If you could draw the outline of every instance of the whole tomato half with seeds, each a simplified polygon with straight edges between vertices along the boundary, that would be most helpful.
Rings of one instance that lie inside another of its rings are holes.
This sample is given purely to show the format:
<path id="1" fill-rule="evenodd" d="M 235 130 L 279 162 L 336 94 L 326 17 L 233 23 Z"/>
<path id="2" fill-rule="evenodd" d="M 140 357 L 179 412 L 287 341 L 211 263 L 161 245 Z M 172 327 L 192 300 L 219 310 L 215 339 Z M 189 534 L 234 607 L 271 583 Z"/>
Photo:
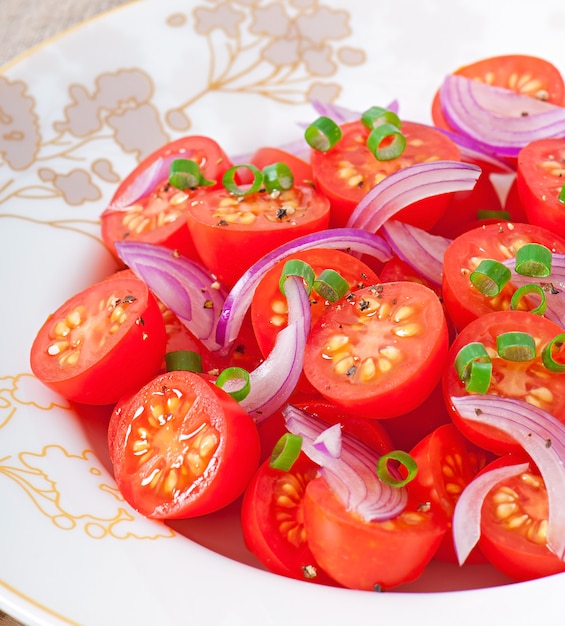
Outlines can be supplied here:
<path id="1" fill-rule="evenodd" d="M 409 280 L 379 284 L 355 291 L 348 297 L 328 307 L 315 324 L 308 338 L 304 358 L 304 373 L 315 389 L 326 398 L 347 412 L 370 418 L 388 418 L 400 415 L 415 408 L 429 396 L 439 381 L 447 357 L 448 343 L 448 329 L 441 302 L 434 291 L 423 285 Z"/>
<path id="2" fill-rule="evenodd" d="M 52 313 L 40 329 L 31 347 L 30 362 L 33 373 L 45 385 L 71 401 L 88 404 L 111 404 L 119 400 L 123 395 L 136 390 L 158 372 L 167 343 L 165 325 L 158 303 L 145 284 L 130 270 L 122 270 L 73 296 Z"/>
<path id="3" fill-rule="evenodd" d="M 204 376 L 186 371 L 173 371 L 157 376 L 114 410 L 108 429 L 109 445 L 115 478 L 121 492 L 128 503 L 145 516 L 157 519 L 182 519 L 208 514 L 230 504 L 242 494 L 258 465 L 260 445 L 256 426 L 252 419 L 231 396 Z"/>

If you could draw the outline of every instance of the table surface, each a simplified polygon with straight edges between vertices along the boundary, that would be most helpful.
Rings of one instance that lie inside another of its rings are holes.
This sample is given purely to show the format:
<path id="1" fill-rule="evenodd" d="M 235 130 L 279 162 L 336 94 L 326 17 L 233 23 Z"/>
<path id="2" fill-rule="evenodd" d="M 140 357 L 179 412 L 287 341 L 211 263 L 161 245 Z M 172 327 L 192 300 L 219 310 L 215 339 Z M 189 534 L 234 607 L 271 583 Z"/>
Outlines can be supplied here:
<path id="1" fill-rule="evenodd" d="M 5 64 L 34 46 L 51 38 L 74 25 L 120 5 L 126 4 L 130 0 L 32 0 L 33 6 L 30 10 L 29 3 L 18 0 L 0 0 L 0 68 Z M 0 611 L 0 626 L 20 626 L 19 622 Z"/>

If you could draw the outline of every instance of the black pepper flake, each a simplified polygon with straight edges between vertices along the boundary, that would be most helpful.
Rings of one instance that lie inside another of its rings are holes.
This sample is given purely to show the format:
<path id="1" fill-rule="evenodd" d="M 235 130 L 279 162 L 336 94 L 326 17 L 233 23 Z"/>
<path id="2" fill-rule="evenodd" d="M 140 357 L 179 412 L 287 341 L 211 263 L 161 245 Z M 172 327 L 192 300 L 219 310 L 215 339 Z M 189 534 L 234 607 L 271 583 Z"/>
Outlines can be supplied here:
<path id="1" fill-rule="evenodd" d="M 393 298 L 392 303 L 394 305 L 398 304 L 397 303 L 397 298 Z"/>
<path id="2" fill-rule="evenodd" d="M 353 376 L 356 372 L 357 371 L 357 367 L 354 365 L 353 365 L 345 372 L 347 377 Z"/>
<path id="3" fill-rule="evenodd" d="M 212 309 L 214 308 L 214 304 L 212 300 L 208 299 L 204 301 L 203 308 L 208 309 Z"/>
<path id="4" fill-rule="evenodd" d="M 287 209 L 286 209 L 282 207 L 280 208 L 278 208 L 276 212 L 276 218 L 280 220 L 282 220 L 287 217 Z"/>
<path id="5" fill-rule="evenodd" d="M 357 187 L 361 189 L 362 188 L 363 188 L 365 184 L 363 180 L 361 180 L 357 185 Z"/>
<path id="6" fill-rule="evenodd" d="M 360 311 L 363 311 L 367 310 L 370 306 L 370 302 L 367 300 L 363 298 L 359 301 L 358 305 Z"/>
<path id="7" fill-rule="evenodd" d="M 140 316 L 141 317 L 137 318 L 135 323 L 138 325 L 143 326 L 144 326 L 145 323 L 143 318 Z"/>
<path id="8" fill-rule="evenodd" d="M 136 297 L 133 295 L 126 295 L 122 300 L 123 303 L 131 303 L 136 301 Z"/>
<path id="9" fill-rule="evenodd" d="M 523 117 L 525 117 L 529 116 L 529 112 L 527 111 L 523 111 L 519 114 Z"/>
<path id="10" fill-rule="evenodd" d="M 385 591 L 379 583 L 375 583 L 373 587 L 374 592 L 381 593 Z"/>
<path id="11" fill-rule="evenodd" d="M 478 416 L 482 415 L 483 411 L 479 408 L 475 408 L 474 412 L 476 416 Z"/>
<path id="12" fill-rule="evenodd" d="M 548 438 L 545 442 L 545 446 L 546 448 L 550 448 L 552 445 L 552 440 Z"/>
<path id="13" fill-rule="evenodd" d="M 245 349 L 246 351 L 244 344 L 239 344 L 234 348 L 234 352 L 238 353 L 239 354 L 245 354 Z"/>
<path id="14" fill-rule="evenodd" d="M 219 220 L 216 225 L 219 226 L 228 226 L 228 222 L 224 220 Z"/>

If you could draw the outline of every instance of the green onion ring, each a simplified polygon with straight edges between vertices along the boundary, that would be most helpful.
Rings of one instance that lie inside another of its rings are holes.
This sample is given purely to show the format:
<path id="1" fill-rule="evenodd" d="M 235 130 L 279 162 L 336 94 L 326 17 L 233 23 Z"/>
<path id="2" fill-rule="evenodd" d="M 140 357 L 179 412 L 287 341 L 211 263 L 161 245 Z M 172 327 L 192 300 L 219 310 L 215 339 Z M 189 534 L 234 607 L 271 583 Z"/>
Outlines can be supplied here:
<path id="1" fill-rule="evenodd" d="M 341 276 L 338 272 L 332 269 L 325 269 L 318 275 L 313 284 L 313 289 L 323 298 L 329 302 L 336 302 L 345 296 L 350 289 L 348 281 Z"/>
<path id="2" fill-rule="evenodd" d="M 188 350 L 178 350 L 165 353 L 165 357 L 166 372 L 177 371 L 189 371 L 198 373 L 202 373 L 202 359 L 200 354 L 194 351 Z"/>
<path id="3" fill-rule="evenodd" d="M 207 180 L 202 173 L 199 165 L 196 161 L 189 159 L 176 159 L 171 162 L 169 169 L 169 184 L 179 190 L 194 189 L 200 186 L 209 186 L 215 184 L 214 181 Z"/>
<path id="4" fill-rule="evenodd" d="M 465 385 L 466 390 L 471 393 L 479 393 L 483 394 L 487 393 L 490 384 L 492 373 L 492 361 L 484 345 L 480 342 L 470 342 L 460 349 L 455 358 L 454 365 L 458 374 L 459 378 Z"/>
<path id="5" fill-rule="evenodd" d="M 547 247 L 536 243 L 528 243 L 518 249 L 515 258 L 516 261 L 515 270 L 518 274 L 533 277 L 546 277 L 551 274 L 552 258 L 552 253 Z"/>
<path id="6" fill-rule="evenodd" d="M 519 307 L 523 299 L 530 294 L 537 293 L 541 299 L 539 305 L 528 312 L 539 315 L 543 315 L 547 308 L 547 301 L 544 289 L 540 285 L 532 283 L 532 284 L 523 285 L 516 290 L 511 298 L 510 305 L 511 310 L 517 310 Z"/>
<path id="7" fill-rule="evenodd" d="M 302 436 L 287 432 L 276 443 L 271 454 L 269 464 L 271 468 L 287 472 L 290 470 L 298 458 L 300 454 L 302 446 Z"/>
<path id="8" fill-rule="evenodd" d="M 479 264 L 475 270 L 470 275 L 470 281 L 482 294 L 488 297 L 498 296 L 506 284 L 510 281 L 511 275 L 511 270 L 507 267 L 498 261 L 490 259 L 484 259 Z"/>
<path id="9" fill-rule="evenodd" d="M 292 188 L 294 184 L 294 176 L 289 166 L 283 162 L 278 162 L 265 166 L 262 171 L 263 179 L 263 186 L 268 193 L 275 191 L 287 190 Z"/>
<path id="10" fill-rule="evenodd" d="M 387 123 L 395 126 L 400 129 L 402 124 L 400 119 L 397 114 L 390 110 L 377 106 L 373 106 L 362 113 L 361 120 L 365 127 L 371 130 L 380 125 Z"/>
<path id="11" fill-rule="evenodd" d="M 377 126 L 371 131 L 367 140 L 367 147 L 379 161 L 385 161 L 391 160 L 401 155 L 404 151 L 406 144 L 406 139 L 398 127 L 388 123 L 384 123 Z M 385 146 L 381 146 L 384 140 Z"/>
<path id="12" fill-rule="evenodd" d="M 245 196 L 259 191 L 263 186 L 263 175 L 259 169 L 253 164 L 239 164 L 228 169 L 223 176 L 222 183 L 228 192 L 237 196 Z M 253 175 L 253 181 L 250 186 L 243 188 L 238 185 L 235 181 L 236 174 L 239 169 L 248 169 Z"/>
<path id="13" fill-rule="evenodd" d="M 503 210 L 482 210 L 478 209 L 476 215 L 478 220 L 491 219 L 495 219 L 503 221 L 510 221 L 511 217 L 510 212 Z"/>
<path id="14" fill-rule="evenodd" d="M 323 152 L 327 152 L 337 144 L 342 139 L 342 132 L 340 127 L 332 119 L 322 115 L 306 128 L 304 135 L 305 139 L 309 146 L 318 151 Z"/>
<path id="15" fill-rule="evenodd" d="M 404 486 L 414 479 L 418 471 L 418 466 L 414 458 L 408 453 L 402 450 L 394 450 L 379 457 L 376 470 L 377 475 L 381 481 L 390 486 L 399 488 Z M 404 478 L 399 478 L 392 475 L 388 467 L 388 460 L 397 461 L 405 467 L 409 474 Z"/>
<path id="16" fill-rule="evenodd" d="M 496 337 L 497 351 L 500 357 L 505 360 L 518 362 L 527 361 L 534 359 L 536 355 L 536 346 L 534 337 L 528 333 L 519 331 L 511 331 L 500 334 Z"/>
<path id="17" fill-rule="evenodd" d="M 239 402 L 247 397 L 251 388 L 249 372 L 243 368 L 237 367 L 229 367 L 223 370 L 216 379 L 216 385 L 223 389 L 225 385 L 228 381 L 237 380 L 243 381 L 243 385 L 239 388 L 232 391 L 224 390 L 232 397 Z"/>
<path id="18" fill-rule="evenodd" d="M 303 279 L 308 296 L 311 293 L 315 279 L 315 273 L 312 267 L 304 261 L 299 259 L 290 259 L 284 264 L 279 283 L 279 288 L 282 294 L 285 295 L 284 284 L 288 276 L 297 276 Z"/>
<path id="19" fill-rule="evenodd" d="M 542 361 L 545 367 L 549 370 L 556 373 L 565 373 L 565 363 L 561 363 L 555 360 L 553 356 L 553 352 L 554 348 L 559 350 L 565 342 L 565 333 L 561 333 L 551 340 L 542 350 Z"/>
<path id="20" fill-rule="evenodd" d="M 565 203 L 565 183 L 561 188 L 558 198 L 559 201 L 563 203 Z"/>

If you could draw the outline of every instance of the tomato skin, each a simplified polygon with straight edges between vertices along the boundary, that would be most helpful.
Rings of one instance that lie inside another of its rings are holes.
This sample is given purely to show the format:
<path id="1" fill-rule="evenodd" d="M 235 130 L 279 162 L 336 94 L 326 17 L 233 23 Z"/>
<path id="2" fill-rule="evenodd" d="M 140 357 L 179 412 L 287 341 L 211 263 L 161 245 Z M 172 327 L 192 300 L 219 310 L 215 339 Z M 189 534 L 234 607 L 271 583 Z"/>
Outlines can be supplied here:
<path id="1" fill-rule="evenodd" d="M 450 398 L 469 395 L 459 378 L 454 365 L 455 356 L 463 346 L 473 341 L 482 342 L 491 355 L 493 371 L 488 393 L 503 397 L 518 398 L 540 406 L 565 424 L 565 379 L 562 374 L 554 373 L 546 369 L 541 360 L 541 350 L 551 340 L 564 331 L 559 325 L 546 318 L 524 311 L 497 311 L 482 316 L 465 327 L 450 347 L 447 364 L 443 377 L 444 398 L 453 422 L 465 437 L 479 446 L 498 454 L 516 451 L 522 449 L 515 441 L 497 429 L 463 419 L 452 404 Z M 534 360 L 523 362 L 513 362 L 500 358 L 496 352 L 496 337 L 503 333 L 517 330 L 528 333 L 534 337 L 537 347 L 537 355 Z"/>
<path id="2" fill-rule="evenodd" d="M 318 477 L 308 483 L 304 499 L 304 523 L 308 544 L 317 561 L 327 574 L 347 588 L 363 590 L 386 590 L 417 579 L 432 558 L 446 531 L 445 520 L 431 512 L 417 511 L 414 506 L 409 505 L 404 513 L 396 518 L 382 522 L 366 522 L 353 513 L 348 511 L 335 495 L 323 477 Z"/>
<path id="3" fill-rule="evenodd" d="M 208 514 L 228 505 L 241 495 L 258 465 L 260 449 L 259 437 L 254 422 L 235 400 L 206 377 L 188 371 L 172 371 L 157 376 L 134 395 L 118 405 L 111 417 L 108 430 L 109 444 L 116 482 L 123 496 L 130 505 L 145 516 L 156 519 L 182 519 Z M 172 468 L 178 479 L 169 483 Z M 182 459 L 182 474 L 178 461 Z"/>
<path id="4" fill-rule="evenodd" d="M 319 393 L 347 412 L 364 417 L 375 419 L 395 417 L 413 409 L 426 399 L 439 381 L 447 355 L 448 343 L 448 328 L 441 304 L 435 293 L 423 285 L 408 280 L 381 284 L 353 292 L 352 297 L 331 306 L 323 313 L 309 335 L 305 351 L 304 374 Z"/>
<path id="5" fill-rule="evenodd" d="M 401 156 L 388 161 L 378 161 L 365 145 L 369 132 L 360 120 L 341 124 L 343 136 L 339 143 L 326 153 L 312 149 L 311 160 L 315 183 L 319 190 L 331 200 L 331 227 L 344 227 L 353 210 L 361 199 L 375 184 L 375 177 L 379 180 L 407 166 L 434 158 L 452 160 L 460 160 L 459 148 L 446 136 L 432 127 L 404 120 L 401 129 L 407 140 L 407 145 Z M 395 218 L 428 230 L 440 217 L 445 210 L 449 201 L 449 193 L 417 202 L 399 212 Z M 358 177 L 361 172 L 363 180 L 356 184 L 351 184 L 352 177 Z"/>
<path id="6" fill-rule="evenodd" d="M 200 164 L 202 173 L 207 179 L 216 181 L 214 188 L 220 185 L 224 172 L 232 166 L 231 160 L 216 141 L 208 137 L 193 135 L 178 139 L 163 146 L 144 159 L 122 182 L 114 194 L 109 206 L 101 216 L 102 238 L 112 253 L 117 256 L 114 243 L 126 239 L 158 244 L 177 250 L 183 255 L 196 260 L 199 259 L 186 223 L 186 212 L 189 200 L 205 192 L 206 188 L 198 190 L 183 192 L 170 187 L 167 180 L 159 182 L 154 189 L 146 193 L 127 209 L 112 209 L 114 204 L 119 204 L 130 188 L 146 171 L 160 159 L 166 159 L 172 156 L 195 160 Z"/>
<path id="7" fill-rule="evenodd" d="M 488 493 L 481 508 L 481 534 L 478 545 L 489 562 L 500 571 L 509 577 L 517 581 L 531 580 L 565 571 L 565 562 L 548 548 L 544 533 L 535 531 L 542 528 L 548 514 L 547 492 L 543 480 L 534 464 L 530 462 L 530 468 L 525 474 L 507 479 L 499 483 Z M 506 455 L 495 460 L 484 468 L 483 472 L 499 467 L 521 463 L 528 460 L 526 454 Z M 501 514 L 500 498 L 495 497 L 505 485 L 504 497 L 507 505 L 514 504 L 516 509 L 508 516 Z M 529 533 L 536 537 L 536 542 L 528 537 Z M 507 523 L 513 520 L 520 523 Z"/>
<path id="8" fill-rule="evenodd" d="M 302 501 L 306 486 L 317 474 L 319 467 L 302 452 L 291 469 L 287 472 L 271 468 L 269 458 L 261 464 L 246 488 L 242 502 L 241 513 L 242 531 L 246 546 L 269 571 L 283 576 L 320 584 L 335 584 L 320 568 L 310 550 L 304 535 Z M 310 578 L 306 573 L 308 567 L 313 567 L 317 573 L 315 577 Z"/>
<path id="9" fill-rule="evenodd" d="M 565 237 L 565 204 L 558 199 L 563 185 L 563 163 L 565 159 L 565 139 L 544 139 L 532 142 L 522 149 L 518 156 L 517 176 L 516 181 L 518 194 L 529 222 L 543 227 L 554 232 L 561 237 Z"/>
<path id="10" fill-rule="evenodd" d="M 326 229 L 329 222 L 329 201 L 308 185 L 296 185 L 291 189 L 276 195 L 261 192 L 252 194 L 239 201 L 224 189 L 208 192 L 193 203 L 188 214 L 188 225 L 197 250 L 205 265 L 226 287 L 231 287 L 250 266 L 275 248 L 298 237 Z M 284 216 L 280 218 L 276 217 L 281 210 Z M 248 224 L 247 216 L 252 220 Z"/>
<path id="11" fill-rule="evenodd" d="M 502 261 L 514 257 L 518 248 L 525 243 L 540 243 L 555 252 L 565 253 L 565 239 L 542 227 L 524 223 L 499 222 L 492 224 L 487 224 L 463 233 L 452 241 L 445 251 L 442 287 L 443 301 L 449 316 L 456 328 L 460 330 L 480 316 L 497 310 L 509 308 L 509 302 L 516 288 L 509 282 L 496 298 L 487 298 L 473 286 L 468 277 L 481 259 L 492 259 Z"/>
<path id="12" fill-rule="evenodd" d="M 122 270 L 72 296 L 52 313 L 39 330 L 30 350 L 30 365 L 35 376 L 49 388 L 73 402 L 100 405 L 114 403 L 123 395 L 134 390 L 149 380 L 159 369 L 166 343 L 165 325 L 157 302 L 144 283 L 135 276 L 131 270 Z M 52 355 L 47 352 L 50 346 L 63 344 L 67 347 Z M 75 364 L 60 358 L 71 360 L 80 354 Z"/>

